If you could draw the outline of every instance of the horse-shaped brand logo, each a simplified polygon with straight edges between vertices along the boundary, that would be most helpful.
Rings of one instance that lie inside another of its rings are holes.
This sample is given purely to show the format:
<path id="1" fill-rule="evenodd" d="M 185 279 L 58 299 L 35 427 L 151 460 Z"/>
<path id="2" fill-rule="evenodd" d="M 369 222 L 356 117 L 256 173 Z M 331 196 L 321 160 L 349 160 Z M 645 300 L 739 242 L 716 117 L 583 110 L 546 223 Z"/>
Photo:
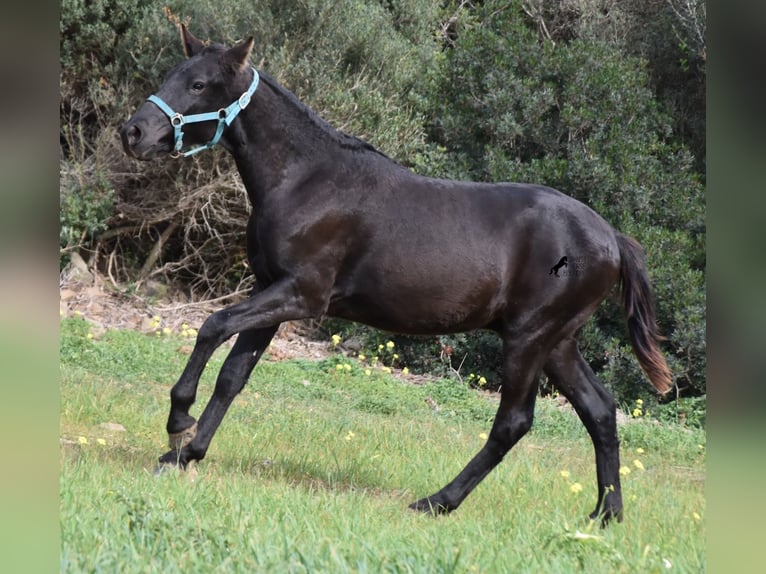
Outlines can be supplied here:
<path id="1" fill-rule="evenodd" d="M 567 258 L 567 256 L 563 256 L 556 265 L 555 265 L 550 269 L 549 274 L 553 274 L 558 277 L 559 276 L 558 271 L 563 267 L 568 267 Z"/>

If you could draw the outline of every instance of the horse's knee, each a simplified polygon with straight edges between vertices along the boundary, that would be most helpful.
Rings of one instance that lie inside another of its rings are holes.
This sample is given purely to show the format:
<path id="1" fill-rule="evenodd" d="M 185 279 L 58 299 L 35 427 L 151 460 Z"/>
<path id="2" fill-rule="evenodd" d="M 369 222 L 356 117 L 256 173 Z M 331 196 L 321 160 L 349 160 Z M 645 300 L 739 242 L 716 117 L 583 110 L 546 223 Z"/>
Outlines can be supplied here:
<path id="1" fill-rule="evenodd" d="M 225 323 L 225 319 L 219 311 L 207 317 L 200 328 L 197 335 L 197 345 L 212 345 L 217 346 L 225 340 L 223 337 Z"/>
<path id="2" fill-rule="evenodd" d="M 490 433 L 488 441 L 488 445 L 499 454 L 503 456 L 512 448 L 514 444 L 526 434 L 531 429 L 533 422 L 533 411 L 523 410 L 519 410 L 509 414 L 502 419 L 496 421 Z"/>

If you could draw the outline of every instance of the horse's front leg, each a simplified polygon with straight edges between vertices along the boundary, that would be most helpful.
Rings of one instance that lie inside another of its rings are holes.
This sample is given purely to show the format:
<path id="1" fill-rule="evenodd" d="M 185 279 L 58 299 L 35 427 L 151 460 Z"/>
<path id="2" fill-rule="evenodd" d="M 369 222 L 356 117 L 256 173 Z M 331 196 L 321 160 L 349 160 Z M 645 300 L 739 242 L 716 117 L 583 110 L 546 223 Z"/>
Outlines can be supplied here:
<path id="1" fill-rule="evenodd" d="M 319 301 L 317 297 L 309 298 L 297 289 L 294 281 L 283 281 L 255 294 L 247 300 L 212 314 L 200 328 L 194 349 L 180 378 L 171 391 L 171 408 L 166 428 L 169 436 L 171 450 L 160 458 L 160 464 L 176 464 L 184 468 L 189 461 L 202 458 L 231 401 L 242 388 L 252 370 L 280 324 L 285 321 L 311 317 L 322 311 L 308 301 Z M 203 413 L 199 423 L 188 413 L 195 400 L 199 379 L 207 362 L 218 347 L 237 332 L 241 335 L 224 364 L 219 375 L 213 397 Z"/>
<path id="2" fill-rule="evenodd" d="M 262 356 L 278 327 L 276 326 L 254 331 L 246 331 L 241 333 L 223 365 L 217 379 L 213 396 L 201 416 L 199 422 L 195 422 L 184 430 L 172 433 L 169 420 L 168 427 L 171 450 L 159 459 L 160 465 L 177 465 L 183 468 L 192 460 L 200 460 L 204 458 L 211 440 L 233 400 L 243 389 L 253 369 Z M 171 409 L 171 420 L 175 412 L 173 403 Z"/>

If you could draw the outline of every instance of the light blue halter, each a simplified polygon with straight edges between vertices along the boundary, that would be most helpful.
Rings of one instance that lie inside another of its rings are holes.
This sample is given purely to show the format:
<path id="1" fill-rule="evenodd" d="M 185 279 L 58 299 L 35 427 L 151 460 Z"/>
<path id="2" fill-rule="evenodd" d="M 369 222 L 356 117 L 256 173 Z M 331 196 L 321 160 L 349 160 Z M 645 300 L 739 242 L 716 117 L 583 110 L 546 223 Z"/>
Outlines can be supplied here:
<path id="1" fill-rule="evenodd" d="M 259 74 L 253 67 L 253 79 L 248 89 L 236 100 L 226 108 L 222 108 L 215 112 L 202 113 L 185 116 L 176 112 L 159 97 L 155 95 L 148 96 L 147 100 L 158 106 L 169 118 L 174 130 L 174 149 L 171 153 L 172 157 L 187 157 L 216 145 L 219 141 L 225 128 L 231 124 L 237 116 L 249 103 L 259 84 Z M 218 121 L 217 129 L 212 139 L 202 146 L 183 152 L 183 125 L 214 120 Z"/>

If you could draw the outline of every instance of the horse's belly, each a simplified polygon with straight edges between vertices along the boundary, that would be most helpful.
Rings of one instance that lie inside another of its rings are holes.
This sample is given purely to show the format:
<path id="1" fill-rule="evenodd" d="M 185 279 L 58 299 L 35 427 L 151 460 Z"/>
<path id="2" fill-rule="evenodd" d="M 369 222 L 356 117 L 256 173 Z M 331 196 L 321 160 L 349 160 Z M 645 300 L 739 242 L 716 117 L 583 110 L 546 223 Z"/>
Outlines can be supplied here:
<path id="1" fill-rule="evenodd" d="M 362 276 L 355 286 L 347 285 L 334 296 L 327 311 L 329 315 L 367 324 L 380 329 L 411 334 L 431 334 L 464 331 L 487 326 L 496 321 L 501 313 L 505 301 L 503 283 L 496 277 L 479 277 L 469 274 L 464 274 L 468 279 L 459 280 L 455 273 L 445 276 L 435 273 L 425 277 L 416 272 L 405 272 L 383 276 Z"/>

